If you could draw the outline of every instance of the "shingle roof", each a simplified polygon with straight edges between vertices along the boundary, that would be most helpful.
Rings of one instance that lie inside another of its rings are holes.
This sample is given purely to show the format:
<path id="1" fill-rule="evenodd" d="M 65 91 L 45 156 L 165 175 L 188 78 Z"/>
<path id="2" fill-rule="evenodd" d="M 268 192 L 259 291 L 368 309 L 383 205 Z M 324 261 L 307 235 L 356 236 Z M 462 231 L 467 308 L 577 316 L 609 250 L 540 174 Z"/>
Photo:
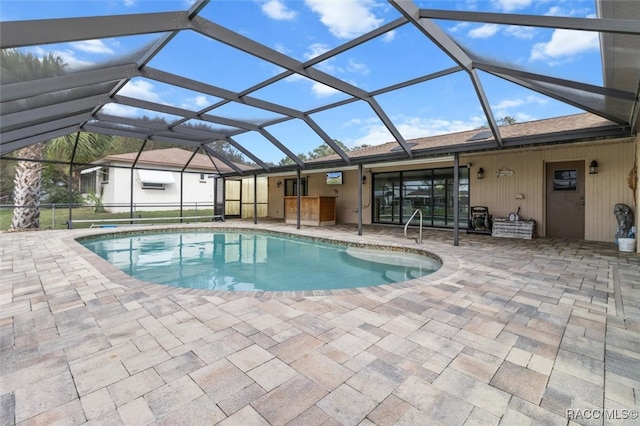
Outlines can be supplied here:
<path id="1" fill-rule="evenodd" d="M 185 166 L 194 152 L 178 148 L 168 148 L 166 149 L 148 150 L 141 153 L 136 164 L 140 166 L 165 167 L 172 167 L 181 168 Z M 226 173 L 232 172 L 231 168 L 216 158 L 211 158 L 202 154 L 196 154 L 189 163 L 187 169 Z M 138 156 L 138 151 L 134 152 L 109 155 L 95 162 L 98 164 L 103 164 L 117 162 L 128 163 L 132 164 Z M 247 169 L 246 165 L 235 163 L 240 169 Z"/>
<path id="2" fill-rule="evenodd" d="M 564 139 L 576 132 L 576 141 L 581 137 L 582 133 L 577 133 L 586 130 L 592 130 L 600 128 L 609 128 L 617 124 L 601 117 L 588 113 L 578 114 L 523 123 L 518 123 L 501 127 L 501 132 L 505 143 L 527 137 L 535 136 L 549 138 L 549 142 L 553 142 L 554 136 L 560 139 L 560 135 L 564 134 Z M 412 147 L 412 152 L 417 153 L 441 152 L 447 148 L 455 148 L 459 151 L 471 151 L 475 148 L 481 149 L 488 144 L 495 146 L 494 137 L 488 129 L 476 129 L 467 131 L 406 140 Z M 347 152 L 351 159 L 366 157 L 373 157 L 396 152 L 398 146 L 395 141 L 383 144 L 364 148 Z M 312 160 L 309 162 L 323 162 L 340 159 L 336 154 Z M 483 138 L 479 133 L 486 133 L 487 137 Z"/>

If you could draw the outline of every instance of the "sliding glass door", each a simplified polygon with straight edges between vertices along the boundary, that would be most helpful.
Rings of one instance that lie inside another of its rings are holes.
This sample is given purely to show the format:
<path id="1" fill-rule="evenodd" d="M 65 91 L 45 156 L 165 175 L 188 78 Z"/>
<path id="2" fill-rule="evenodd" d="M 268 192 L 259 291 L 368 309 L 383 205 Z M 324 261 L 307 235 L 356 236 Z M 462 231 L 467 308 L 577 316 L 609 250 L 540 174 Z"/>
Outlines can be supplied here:
<path id="1" fill-rule="evenodd" d="M 416 210 L 421 210 L 423 217 L 423 225 L 437 227 L 453 227 L 454 221 L 454 168 L 441 168 L 401 172 L 383 173 L 373 174 L 373 197 L 374 201 L 373 218 L 373 223 L 385 223 L 402 225 L 407 223 Z M 460 214 L 459 227 L 467 229 L 469 201 L 469 187 L 468 168 L 460 168 L 459 210 Z M 412 225 L 418 225 L 418 215 L 412 220 Z"/>

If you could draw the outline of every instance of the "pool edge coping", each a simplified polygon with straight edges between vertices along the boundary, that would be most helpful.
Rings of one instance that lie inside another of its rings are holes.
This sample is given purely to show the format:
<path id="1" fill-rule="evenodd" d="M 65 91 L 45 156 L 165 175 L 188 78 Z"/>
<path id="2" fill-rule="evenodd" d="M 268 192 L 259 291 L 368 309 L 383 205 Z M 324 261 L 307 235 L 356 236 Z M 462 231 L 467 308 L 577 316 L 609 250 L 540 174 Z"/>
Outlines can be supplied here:
<path id="1" fill-rule="evenodd" d="M 162 225 L 151 227 L 132 227 L 121 230 L 110 228 L 95 228 L 78 230 L 72 235 L 64 236 L 60 239 L 68 248 L 90 264 L 103 276 L 118 286 L 134 289 L 141 289 L 151 286 L 155 288 L 160 287 L 173 290 L 179 294 L 184 294 L 227 298 L 231 297 L 236 298 L 318 297 L 368 293 L 372 294 L 381 292 L 412 288 L 423 285 L 436 285 L 455 274 L 459 268 L 459 260 L 452 255 L 439 253 L 431 249 L 413 247 L 409 245 L 354 241 L 346 235 L 341 238 L 312 236 L 302 233 L 303 229 L 292 229 L 291 231 L 253 228 L 247 224 L 238 223 L 231 225 L 225 223 L 213 224 L 175 224 L 170 226 Z M 340 289 L 316 290 L 247 291 L 240 291 L 205 289 L 192 289 L 140 280 L 132 277 L 82 245 L 78 240 L 131 234 L 209 231 L 213 230 L 232 231 L 249 231 L 257 233 L 285 236 L 292 236 L 329 243 L 345 244 L 349 246 L 368 248 L 374 246 L 406 251 L 417 254 L 423 254 L 440 261 L 441 265 L 439 269 L 427 275 L 407 281 L 369 286 Z M 361 239 L 367 236 L 355 235 Z"/>

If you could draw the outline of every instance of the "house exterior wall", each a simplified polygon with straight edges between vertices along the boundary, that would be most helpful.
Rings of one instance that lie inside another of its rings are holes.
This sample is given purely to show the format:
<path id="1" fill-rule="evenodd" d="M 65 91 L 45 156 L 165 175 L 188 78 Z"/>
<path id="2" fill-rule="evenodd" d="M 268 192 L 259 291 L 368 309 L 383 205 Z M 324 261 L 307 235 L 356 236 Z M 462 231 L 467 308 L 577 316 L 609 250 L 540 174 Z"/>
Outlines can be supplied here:
<path id="1" fill-rule="evenodd" d="M 531 218 L 537 220 L 537 236 L 546 236 L 545 221 L 545 169 L 547 163 L 561 161 L 584 161 L 586 166 L 594 159 L 599 163 L 598 174 L 585 176 L 585 240 L 614 242 L 617 225 L 613 210 L 615 203 L 626 203 L 634 211 L 636 227 L 638 223 L 638 208 L 627 180 L 635 162 L 640 164 L 640 138 L 513 150 L 495 151 L 479 154 L 461 155 L 459 165 L 463 167 L 470 163 L 470 206 L 487 206 L 494 217 L 504 217 L 521 207 L 520 216 L 526 219 Z M 451 161 L 417 164 L 406 164 L 372 168 L 364 165 L 365 184 L 358 182 L 358 170 L 344 170 L 344 184 L 339 186 L 326 185 L 325 171 L 307 174 L 309 184 L 308 195 L 336 196 L 337 223 L 358 223 L 357 185 L 361 184 L 363 188 L 363 224 L 371 223 L 372 214 L 371 197 L 372 173 L 447 167 L 453 166 Z M 277 182 L 296 177 L 292 175 L 269 177 L 269 217 L 284 218 L 284 184 L 277 188 Z M 513 171 L 513 175 L 497 178 L 497 171 L 503 167 Z M 475 177 L 480 166 L 486 171 L 484 179 L 479 180 Z M 524 200 L 516 200 L 515 195 L 524 194 Z M 640 199 L 640 191 L 636 188 L 636 199 Z"/>
<path id="2" fill-rule="evenodd" d="M 627 178 L 634 164 L 638 142 L 633 140 L 603 143 L 567 145 L 550 148 L 486 153 L 482 155 L 461 156 L 461 164 L 472 163 L 470 185 L 470 205 L 487 206 L 494 217 L 504 217 L 521 206 L 520 216 L 524 218 L 534 218 L 538 223 L 538 236 L 546 236 L 545 217 L 545 169 L 547 163 L 562 161 L 584 161 L 587 167 L 594 158 L 600 166 L 596 175 L 585 174 L 585 239 L 597 241 L 614 241 L 617 224 L 613 211 L 615 203 L 625 203 L 633 209 L 637 219 L 637 207 L 634 202 L 633 193 L 627 184 Z M 497 170 L 505 167 L 513 171 L 513 175 L 497 177 Z M 485 170 L 485 179 L 478 180 L 475 175 L 480 166 Z M 516 200 L 515 196 L 519 193 L 524 195 L 524 200 Z"/>
<path id="3" fill-rule="evenodd" d="M 180 171 L 170 170 L 173 175 L 175 183 L 165 185 L 165 190 L 153 189 L 143 189 L 138 173 L 134 169 L 133 174 L 134 179 L 133 186 L 133 202 L 135 211 L 180 210 Z M 131 168 L 109 167 L 109 182 L 101 184 L 99 178 L 97 185 L 99 195 L 102 189 L 102 200 L 106 210 L 113 213 L 130 211 L 131 193 Z M 214 197 L 214 186 L 213 179 L 206 178 L 210 172 L 204 172 L 206 179 L 200 180 L 200 172 L 192 173 L 186 171 L 183 175 L 183 208 L 188 209 L 195 208 L 196 203 L 204 208 L 213 208 Z"/>

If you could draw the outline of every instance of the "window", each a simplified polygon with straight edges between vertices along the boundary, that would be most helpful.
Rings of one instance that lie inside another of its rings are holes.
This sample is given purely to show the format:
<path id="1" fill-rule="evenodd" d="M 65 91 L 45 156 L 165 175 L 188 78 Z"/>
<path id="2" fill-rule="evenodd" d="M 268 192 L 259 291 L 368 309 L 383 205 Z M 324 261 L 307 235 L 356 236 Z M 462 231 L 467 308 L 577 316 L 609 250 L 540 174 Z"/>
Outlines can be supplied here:
<path id="1" fill-rule="evenodd" d="M 94 171 L 89 173 L 81 173 L 81 193 L 86 194 L 92 193 L 96 193 L 96 172 Z"/>
<path id="2" fill-rule="evenodd" d="M 165 188 L 165 184 L 158 183 L 142 182 L 141 187 L 143 189 L 147 189 L 164 190 Z"/>
<path id="3" fill-rule="evenodd" d="M 175 182 L 172 172 L 168 171 L 150 170 L 137 170 L 140 181 L 142 190 L 143 189 L 164 190 L 167 185 L 176 183 Z"/>
<path id="4" fill-rule="evenodd" d="M 109 182 L 109 173 L 110 169 L 108 168 L 104 168 L 100 170 L 99 173 L 101 177 L 101 184 L 108 184 Z"/>
<path id="5" fill-rule="evenodd" d="M 554 191 L 577 191 L 577 180 L 578 172 L 575 168 L 570 170 L 554 170 L 553 187 Z"/>
<path id="6" fill-rule="evenodd" d="M 297 179 L 285 179 L 285 196 L 294 196 L 298 195 L 297 188 Z M 305 178 L 301 178 L 301 191 L 300 196 L 308 196 L 307 184 L 307 180 Z"/>
<path id="7" fill-rule="evenodd" d="M 206 178 L 205 173 L 200 173 L 200 177 L 199 179 L 200 183 L 206 183 Z"/>

